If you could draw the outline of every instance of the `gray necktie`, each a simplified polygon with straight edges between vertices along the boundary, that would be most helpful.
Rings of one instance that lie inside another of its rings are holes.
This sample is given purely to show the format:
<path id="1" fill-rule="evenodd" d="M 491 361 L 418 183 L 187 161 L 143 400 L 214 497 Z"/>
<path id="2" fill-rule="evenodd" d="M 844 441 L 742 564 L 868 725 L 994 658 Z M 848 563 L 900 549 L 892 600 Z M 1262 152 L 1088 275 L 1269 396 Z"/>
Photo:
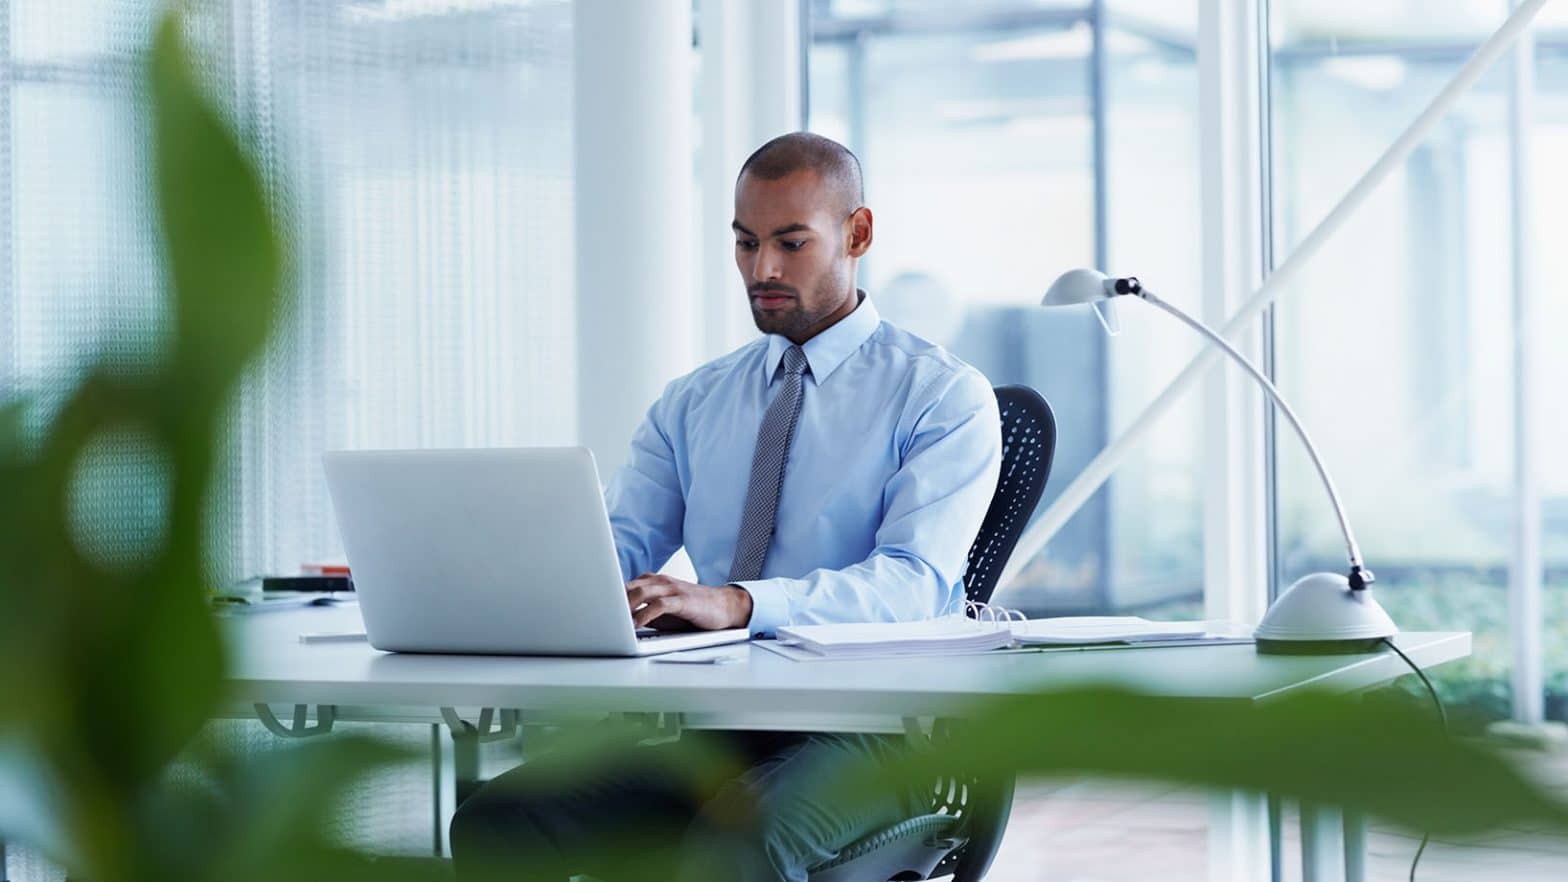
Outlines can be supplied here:
<path id="1" fill-rule="evenodd" d="M 785 467 L 803 397 L 803 374 L 809 368 L 802 347 L 795 345 L 786 350 L 781 361 L 785 374 L 780 389 L 763 416 L 756 443 L 735 555 L 727 582 L 735 582 L 759 579 L 772 538 Z"/>

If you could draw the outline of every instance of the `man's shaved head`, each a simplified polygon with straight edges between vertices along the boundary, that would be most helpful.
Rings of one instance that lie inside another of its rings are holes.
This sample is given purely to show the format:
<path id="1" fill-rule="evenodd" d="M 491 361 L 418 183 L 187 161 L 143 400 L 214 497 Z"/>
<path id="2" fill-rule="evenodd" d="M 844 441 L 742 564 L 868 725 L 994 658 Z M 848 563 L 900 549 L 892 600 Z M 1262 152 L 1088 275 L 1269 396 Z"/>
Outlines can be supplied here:
<path id="1" fill-rule="evenodd" d="M 829 188 L 839 217 L 847 217 L 864 203 L 863 183 L 860 164 L 856 156 L 841 144 L 828 138 L 808 132 L 793 132 L 772 139 L 756 150 L 742 165 L 738 178 L 743 178 L 748 174 L 767 181 L 779 180 L 799 171 L 814 171 Z"/>
<path id="2" fill-rule="evenodd" d="M 774 139 L 757 150 L 745 163 L 736 181 L 734 230 L 737 265 L 746 288 L 756 326 L 765 333 L 778 334 L 799 345 L 855 310 L 860 300 L 855 285 L 855 265 L 872 243 L 873 221 L 871 210 L 862 203 L 861 172 L 857 158 L 840 144 L 817 135 L 797 131 Z"/>

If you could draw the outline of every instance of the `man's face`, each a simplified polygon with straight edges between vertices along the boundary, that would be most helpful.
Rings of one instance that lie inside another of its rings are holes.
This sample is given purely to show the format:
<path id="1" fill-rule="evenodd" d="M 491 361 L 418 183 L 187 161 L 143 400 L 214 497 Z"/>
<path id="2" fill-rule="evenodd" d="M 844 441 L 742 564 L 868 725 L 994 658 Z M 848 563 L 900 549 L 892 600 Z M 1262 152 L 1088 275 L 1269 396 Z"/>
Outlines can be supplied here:
<path id="1" fill-rule="evenodd" d="M 803 170 L 776 180 L 765 180 L 746 173 L 737 183 L 735 216 L 736 260 L 747 291 L 755 324 L 764 333 L 780 334 L 800 344 L 854 310 L 857 300 L 854 288 L 854 261 L 868 249 L 871 238 L 871 214 L 863 207 L 844 217 L 843 202 L 815 171 Z"/>

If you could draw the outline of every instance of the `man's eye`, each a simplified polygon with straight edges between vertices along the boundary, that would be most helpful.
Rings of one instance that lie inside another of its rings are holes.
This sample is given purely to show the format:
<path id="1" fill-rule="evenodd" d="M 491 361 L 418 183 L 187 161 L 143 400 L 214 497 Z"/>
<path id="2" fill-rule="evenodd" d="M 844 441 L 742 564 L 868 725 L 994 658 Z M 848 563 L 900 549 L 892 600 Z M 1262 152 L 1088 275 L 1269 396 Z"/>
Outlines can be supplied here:
<path id="1" fill-rule="evenodd" d="M 754 240 L 737 240 L 736 247 L 745 250 L 754 250 L 757 246 L 757 242 Z"/>
<path id="2" fill-rule="evenodd" d="M 806 240 L 782 240 L 782 243 L 786 250 L 791 251 L 800 251 L 806 244 Z"/>

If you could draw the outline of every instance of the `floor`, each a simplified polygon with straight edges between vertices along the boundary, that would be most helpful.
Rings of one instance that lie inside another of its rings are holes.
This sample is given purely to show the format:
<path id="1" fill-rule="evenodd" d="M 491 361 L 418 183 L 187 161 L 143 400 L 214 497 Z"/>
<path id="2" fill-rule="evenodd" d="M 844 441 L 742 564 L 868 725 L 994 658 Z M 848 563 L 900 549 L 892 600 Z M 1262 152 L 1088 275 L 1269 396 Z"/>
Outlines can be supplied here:
<path id="1" fill-rule="evenodd" d="M 987 882 L 1135 882 L 1207 879 L 1208 798 L 1202 790 L 1143 784 L 1122 784 L 1089 778 L 1021 784 L 1003 845 Z M 1421 859 L 1417 879 L 1426 882 L 1505 882 L 1562 882 L 1568 878 L 1568 836 L 1547 837 L 1538 829 L 1501 829 L 1465 842 L 1433 841 Z M 1369 835 L 1368 879 L 1383 882 L 1406 881 L 1420 835 L 1374 822 Z M 1299 882 L 1301 875 L 1297 817 L 1287 807 L 1283 825 L 1282 882 Z M 1568 753 L 1530 756 L 1542 779 L 1568 801 Z"/>

